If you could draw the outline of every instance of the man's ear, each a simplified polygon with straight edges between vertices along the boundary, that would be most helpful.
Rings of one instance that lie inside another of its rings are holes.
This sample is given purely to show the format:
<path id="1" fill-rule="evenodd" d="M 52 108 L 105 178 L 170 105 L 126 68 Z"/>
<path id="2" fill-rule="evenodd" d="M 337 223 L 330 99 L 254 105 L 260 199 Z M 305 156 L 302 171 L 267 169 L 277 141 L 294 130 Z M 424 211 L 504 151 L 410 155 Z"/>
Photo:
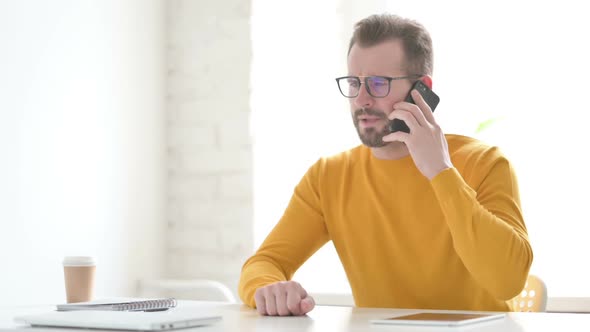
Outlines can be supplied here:
<path id="1" fill-rule="evenodd" d="M 421 81 L 431 89 L 432 89 L 432 77 L 428 75 L 426 75 L 421 78 Z"/>

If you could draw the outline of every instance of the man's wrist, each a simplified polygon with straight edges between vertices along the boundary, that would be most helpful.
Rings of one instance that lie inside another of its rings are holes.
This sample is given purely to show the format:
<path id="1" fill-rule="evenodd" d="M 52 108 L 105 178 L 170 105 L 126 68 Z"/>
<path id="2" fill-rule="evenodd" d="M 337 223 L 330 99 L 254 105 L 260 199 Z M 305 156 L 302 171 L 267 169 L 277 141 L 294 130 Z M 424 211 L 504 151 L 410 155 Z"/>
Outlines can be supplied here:
<path id="1" fill-rule="evenodd" d="M 426 177 L 431 181 L 435 178 L 440 174 L 449 169 L 453 168 L 453 166 L 451 165 L 446 165 L 434 171 L 430 174 L 427 174 Z"/>

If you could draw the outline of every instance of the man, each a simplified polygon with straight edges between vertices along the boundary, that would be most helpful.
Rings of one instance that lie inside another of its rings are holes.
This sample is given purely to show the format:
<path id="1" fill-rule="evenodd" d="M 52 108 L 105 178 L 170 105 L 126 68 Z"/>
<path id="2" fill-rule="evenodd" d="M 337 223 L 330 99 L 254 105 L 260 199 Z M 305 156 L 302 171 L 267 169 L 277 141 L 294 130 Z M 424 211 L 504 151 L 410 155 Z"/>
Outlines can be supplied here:
<path id="1" fill-rule="evenodd" d="M 521 211 L 517 184 L 513 168 L 498 149 L 464 136 L 444 135 L 436 122 L 431 109 L 416 90 L 409 91 L 417 79 L 432 88 L 433 45 L 428 32 L 419 23 L 392 15 L 373 15 L 356 24 L 348 52 L 348 76 L 337 79 L 341 93 L 350 99 L 352 118 L 363 145 L 328 158 L 322 158 L 311 167 L 297 186 L 283 216 L 256 253 L 243 266 L 239 289 L 241 299 L 264 315 L 303 315 L 313 309 L 315 302 L 301 285 L 291 279 L 296 270 L 317 250 L 329 240 L 333 241 L 350 283 L 356 306 L 376 307 L 508 311 L 507 301 L 520 292 L 526 280 L 533 257 Z M 393 119 L 404 120 L 410 132 L 390 132 L 389 125 Z M 416 104 L 404 102 L 409 92 Z"/>

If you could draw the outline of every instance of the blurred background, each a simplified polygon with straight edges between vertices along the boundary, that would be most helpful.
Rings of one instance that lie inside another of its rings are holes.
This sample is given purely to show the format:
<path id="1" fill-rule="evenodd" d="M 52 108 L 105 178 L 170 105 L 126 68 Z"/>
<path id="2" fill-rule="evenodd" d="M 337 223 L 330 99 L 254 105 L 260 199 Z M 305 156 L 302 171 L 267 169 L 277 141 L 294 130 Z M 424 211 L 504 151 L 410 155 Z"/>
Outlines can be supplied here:
<path id="1" fill-rule="evenodd" d="M 346 101 L 338 91 L 334 78 L 346 74 L 346 50 L 354 22 L 373 13 L 391 12 L 418 20 L 432 33 L 435 50 L 434 89 L 442 99 L 435 115 L 445 132 L 473 136 L 500 147 L 511 160 L 519 177 L 523 210 L 535 256 L 532 271 L 546 281 L 550 297 L 590 297 L 590 270 L 584 256 L 590 251 L 586 188 L 590 188 L 587 157 L 589 106 L 585 101 L 590 53 L 584 36 L 590 27 L 581 3 L 574 1 L 439 1 L 331 0 L 322 1 L 214 0 L 0 0 L 0 305 L 65 302 L 61 261 L 65 255 L 93 255 L 98 260 L 96 297 L 140 295 L 140 285 L 160 280 L 215 280 L 235 294 L 242 263 L 250 256 L 281 216 L 295 186 L 309 166 L 319 158 L 359 145 Z M 349 286 L 330 242 L 299 270 L 295 277 L 312 293 L 350 294 Z"/>

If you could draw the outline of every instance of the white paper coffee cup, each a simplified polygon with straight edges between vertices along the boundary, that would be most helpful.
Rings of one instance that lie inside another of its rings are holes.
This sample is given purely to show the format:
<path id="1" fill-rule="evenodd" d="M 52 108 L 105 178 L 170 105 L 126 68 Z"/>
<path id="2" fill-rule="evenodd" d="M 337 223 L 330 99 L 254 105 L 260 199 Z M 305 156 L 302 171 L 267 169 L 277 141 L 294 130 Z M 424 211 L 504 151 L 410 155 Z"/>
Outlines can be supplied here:
<path id="1" fill-rule="evenodd" d="M 96 263 L 93 257 L 87 256 L 66 256 L 63 261 L 64 279 L 65 283 L 66 297 L 68 303 L 91 301 L 93 297 Z"/>

